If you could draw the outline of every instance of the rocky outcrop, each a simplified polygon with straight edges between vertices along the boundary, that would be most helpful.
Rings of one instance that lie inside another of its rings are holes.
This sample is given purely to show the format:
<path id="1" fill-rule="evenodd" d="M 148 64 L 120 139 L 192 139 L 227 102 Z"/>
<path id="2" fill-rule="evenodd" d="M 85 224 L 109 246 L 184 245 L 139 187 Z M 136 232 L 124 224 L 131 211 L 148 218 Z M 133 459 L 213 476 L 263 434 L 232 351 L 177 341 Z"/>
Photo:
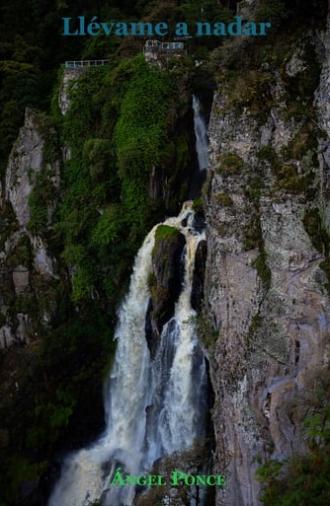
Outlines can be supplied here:
<path id="1" fill-rule="evenodd" d="M 330 144 L 329 140 L 330 126 L 330 105 L 329 101 L 330 89 L 330 17 L 328 17 L 328 26 L 326 31 L 320 33 L 319 46 L 323 61 L 319 87 L 316 94 L 315 103 L 318 114 L 319 125 L 327 134 L 326 138 L 320 139 L 320 152 L 319 156 L 321 169 L 321 197 L 322 211 L 326 227 L 330 232 L 330 207 L 329 203 L 330 191 Z"/>
<path id="2" fill-rule="evenodd" d="M 19 136 L 13 148 L 9 159 L 8 168 L 6 174 L 5 195 L 5 199 L 10 202 L 16 216 L 18 223 L 21 227 L 26 228 L 30 218 L 30 212 L 28 202 L 32 189 L 31 173 L 37 173 L 41 170 L 42 164 L 42 156 L 44 145 L 44 141 L 40 135 L 36 125 L 36 114 L 31 110 L 27 110 L 26 113 L 24 126 L 20 130 Z"/>
<path id="3" fill-rule="evenodd" d="M 164 225 L 160 225 L 156 232 L 154 249 L 152 255 L 152 273 L 149 280 L 151 295 L 150 305 L 148 310 L 146 331 L 149 347 L 153 356 L 157 348 L 158 340 L 164 325 L 170 319 L 174 312 L 174 307 L 181 290 L 183 278 L 183 269 L 181 259 L 185 244 L 185 238 L 177 229 Z"/>
<path id="4" fill-rule="evenodd" d="M 205 270 L 207 254 L 207 245 L 206 241 L 201 241 L 198 246 L 196 253 L 195 262 L 193 281 L 191 300 L 192 305 L 193 309 L 199 313 L 202 306 L 202 302 L 204 298 L 204 288 Z"/>
<path id="5" fill-rule="evenodd" d="M 59 91 L 58 100 L 58 104 L 61 112 L 64 116 L 69 109 L 70 105 L 70 100 L 69 96 L 71 88 L 75 80 L 77 80 L 81 74 L 85 70 L 80 68 L 73 69 L 69 69 L 65 68 L 63 72 L 63 78 L 61 81 L 61 87 Z"/>
<path id="6" fill-rule="evenodd" d="M 55 207 L 56 195 L 60 182 L 60 160 L 54 156 L 54 147 L 50 144 L 55 133 L 42 113 L 27 109 L 25 115 L 25 121 L 11 152 L 6 173 L 5 184 L 2 190 L 0 211 L 2 224 L 0 250 L 2 285 L 0 300 L 0 348 L 7 348 L 15 343 L 28 343 L 36 334 L 36 328 L 40 322 L 49 321 L 49 312 L 45 307 L 39 315 L 38 297 L 44 298 L 42 284 L 42 280 L 49 281 L 57 279 L 55 261 L 49 253 L 46 238 L 42 235 L 51 224 Z M 42 216 L 39 236 L 33 220 L 40 215 Z"/>
<path id="7" fill-rule="evenodd" d="M 254 98 L 246 96 L 246 102 L 237 110 L 232 89 L 223 84 L 215 97 L 209 130 L 211 151 L 211 173 L 206 194 L 208 252 L 205 288 L 205 313 L 217 335 L 209 351 L 212 381 L 215 397 L 213 419 L 215 431 L 215 470 L 228 476 L 226 490 L 217 492 L 216 504 L 220 506 L 256 506 L 260 504 L 260 486 L 255 475 L 257 468 L 269 458 L 283 460 L 304 449 L 304 438 L 302 432 L 302 396 L 311 390 L 318 371 L 327 365 L 329 356 L 330 306 L 325 265 L 327 261 L 326 250 L 322 245 L 327 238 L 318 234 L 321 226 L 318 215 L 328 213 L 324 198 L 328 177 L 327 152 L 329 144 L 328 104 L 329 63 L 325 60 L 318 97 L 318 113 L 327 136 L 322 142 L 322 154 L 318 150 L 317 137 L 319 133 L 313 120 L 309 123 L 308 118 L 316 114 L 315 108 L 308 110 L 308 117 L 297 114 L 298 105 L 287 89 L 311 71 L 304 40 L 297 43 L 286 63 L 286 69 L 280 72 L 264 62 L 271 77 L 264 74 L 267 86 L 249 73 L 246 77 L 246 91 L 251 83 L 260 88 Z M 262 93 L 261 103 L 256 102 Z M 327 45 L 328 35 L 323 38 Z"/>

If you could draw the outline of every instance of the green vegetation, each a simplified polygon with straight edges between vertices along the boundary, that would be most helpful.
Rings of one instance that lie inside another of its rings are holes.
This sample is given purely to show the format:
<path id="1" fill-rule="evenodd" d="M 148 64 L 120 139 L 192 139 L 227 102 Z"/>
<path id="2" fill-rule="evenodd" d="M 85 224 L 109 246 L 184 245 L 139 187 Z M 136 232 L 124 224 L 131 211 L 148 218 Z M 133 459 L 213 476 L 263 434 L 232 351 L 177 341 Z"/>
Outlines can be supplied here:
<path id="1" fill-rule="evenodd" d="M 221 106 L 225 112 L 234 110 L 240 116 L 244 110 L 259 124 L 264 124 L 269 116 L 270 109 L 275 105 L 283 105 L 282 111 L 283 119 L 300 121 L 313 115 L 314 92 L 318 85 L 319 75 L 319 59 L 316 54 L 312 38 L 307 35 L 313 29 L 325 29 L 327 5 L 325 0 L 320 2 L 304 0 L 300 1 L 284 0 L 259 0 L 255 19 L 272 21 L 272 30 L 267 38 L 255 40 L 227 40 L 213 51 L 210 57 L 210 67 L 226 98 Z M 303 67 L 295 73 L 289 74 L 286 67 L 299 47 L 301 51 L 300 57 L 304 62 Z M 284 87 L 282 97 L 275 93 L 274 83 L 278 81 L 279 73 Z"/>
<path id="2" fill-rule="evenodd" d="M 260 161 L 265 162 L 269 164 L 276 179 L 273 188 L 275 190 L 284 190 L 293 193 L 304 193 L 311 199 L 314 195 L 315 168 L 317 165 L 317 136 L 311 122 L 307 119 L 300 128 L 295 136 L 283 150 L 279 156 L 272 147 L 268 145 L 262 147 L 257 154 Z"/>
<path id="3" fill-rule="evenodd" d="M 192 208 L 195 213 L 200 215 L 204 213 L 204 205 L 203 200 L 202 198 L 198 198 L 193 201 L 193 203 Z"/>
<path id="4" fill-rule="evenodd" d="M 258 206 L 258 204 L 260 199 L 261 193 L 265 186 L 263 178 L 260 176 L 253 176 L 255 177 L 250 178 L 249 182 L 245 190 L 245 192 L 248 198 L 254 203 Z"/>
<path id="5" fill-rule="evenodd" d="M 19 504 L 21 484 L 30 480 L 37 482 L 47 467 L 57 445 L 61 442 L 65 445 L 71 444 L 79 446 L 91 434 L 102 429 L 102 373 L 114 351 L 114 345 L 111 340 L 111 327 L 107 317 L 92 303 L 81 317 L 69 312 L 68 300 L 64 296 L 61 302 L 64 313 L 59 312 L 57 329 L 47 332 L 43 329 L 43 342 L 26 354 L 8 355 L 6 360 L 12 361 L 12 372 L 19 383 L 20 388 L 15 403 L 9 396 L 1 400 L 0 409 L 1 420 L 5 420 L 10 428 L 10 446 L 2 448 L 3 466 L 0 479 L 1 489 L 1 499 L 7 504 Z M 79 423 L 83 418 L 84 424 Z"/>
<path id="6" fill-rule="evenodd" d="M 261 0 L 258 5 L 255 17 L 257 21 L 261 21 L 268 20 L 271 22 L 273 27 L 278 27 L 282 21 L 286 19 L 289 15 L 285 0 Z"/>
<path id="7" fill-rule="evenodd" d="M 123 292 L 132 260 L 147 230 L 161 214 L 163 203 L 153 201 L 149 195 L 149 182 L 154 166 L 162 173 L 170 170 L 171 165 L 176 159 L 176 143 L 168 139 L 175 119 L 180 113 L 175 106 L 175 86 L 170 75 L 146 64 L 139 56 L 121 63 L 113 69 L 102 68 L 84 74 L 72 91 L 72 105 L 64 120 L 63 137 L 72 150 L 72 158 L 66 164 L 64 172 L 66 190 L 58 211 L 59 218 L 56 227 L 65 242 L 64 259 L 74 267 L 73 286 L 73 296 L 76 302 L 86 300 L 95 289 L 104 293 L 112 300 L 117 301 L 119 293 Z M 95 265 L 95 258 L 98 265 L 107 269 L 109 276 L 100 275 Z M 179 172 L 171 178 L 182 177 L 183 166 Z M 182 145 L 183 140 L 180 136 L 178 142 Z"/>
<path id="8" fill-rule="evenodd" d="M 311 240 L 313 245 L 318 252 L 322 254 L 326 258 L 320 263 L 320 267 L 325 273 L 327 278 L 326 289 L 330 295 L 330 235 L 328 231 L 323 224 L 321 216 L 319 210 L 316 208 L 311 208 L 305 213 L 304 220 L 304 226 Z"/>
<path id="9" fill-rule="evenodd" d="M 218 157 L 217 172 L 224 175 L 233 175 L 239 173 L 242 169 L 244 165 L 244 161 L 235 153 L 224 153 Z"/>
<path id="10" fill-rule="evenodd" d="M 286 98 L 289 104 L 284 116 L 288 120 L 293 119 L 305 121 L 307 117 L 313 119 L 315 112 L 313 107 L 314 93 L 319 84 L 320 74 L 321 70 L 318 56 L 314 45 L 308 38 L 305 42 L 300 58 L 304 61 L 304 68 L 295 75 L 293 76 L 289 76 L 282 69 L 282 78 L 284 79 L 286 92 Z M 314 125 L 314 130 L 317 130 Z"/>
<path id="11" fill-rule="evenodd" d="M 151 293 L 157 289 L 157 279 L 155 274 L 153 273 L 155 272 L 150 272 L 149 276 L 148 277 L 148 286 Z"/>
<path id="12" fill-rule="evenodd" d="M 210 350 L 219 338 L 219 331 L 215 328 L 213 323 L 211 322 L 209 317 L 204 309 L 197 317 L 197 323 L 198 335 L 201 340 L 206 348 Z"/>
<path id="13" fill-rule="evenodd" d="M 24 108 L 27 106 L 35 107 L 40 105 L 39 99 L 40 81 L 41 77 L 40 72 L 35 66 L 28 63 L 22 63 L 14 61 L 0 61 L 0 80 L 1 84 L 0 95 L 0 133 L 2 141 L 0 147 L 0 176 L 3 177 L 8 156 L 13 144 L 17 137 L 18 129 L 22 124 L 24 116 Z"/>
<path id="14" fill-rule="evenodd" d="M 273 97 L 270 92 L 270 86 L 273 81 L 272 73 L 263 71 L 251 69 L 245 73 L 237 75 L 235 80 L 231 80 L 225 88 L 227 95 L 228 101 L 225 107 L 239 111 L 244 107 L 248 107 L 251 114 L 260 120 L 265 118 L 266 114 L 274 103 Z"/>
<path id="15" fill-rule="evenodd" d="M 32 258 L 31 247 L 29 237 L 25 236 L 21 238 L 12 252 L 7 258 L 7 265 L 12 268 L 14 268 L 21 265 L 27 268 L 31 267 Z"/>
<path id="16" fill-rule="evenodd" d="M 269 162 L 272 166 L 276 165 L 278 163 L 278 159 L 277 154 L 273 147 L 269 145 L 265 145 L 260 148 L 260 149 L 257 154 L 257 156 L 261 161 L 265 161 Z"/>
<path id="17" fill-rule="evenodd" d="M 55 187 L 51 180 L 53 172 L 48 164 L 40 173 L 36 175 L 36 180 L 32 191 L 29 197 L 30 218 L 28 227 L 31 232 L 37 234 L 45 234 L 51 218 L 52 206 L 57 192 Z"/>
<path id="18" fill-rule="evenodd" d="M 250 219 L 248 224 L 244 228 L 244 241 L 243 245 L 245 252 L 259 247 L 259 244 L 262 238 L 262 234 L 260 226 L 260 218 L 257 211 L 257 213 L 253 213 L 252 217 Z"/>
<path id="19" fill-rule="evenodd" d="M 317 157 L 318 142 L 318 138 L 321 137 L 321 132 L 311 120 L 307 117 L 299 129 L 294 137 L 283 151 L 282 156 L 287 159 L 305 160 L 303 159 L 310 154 L 312 155 L 312 160 L 315 166 L 318 162 Z"/>
<path id="20" fill-rule="evenodd" d="M 260 252 L 257 258 L 254 262 L 254 266 L 256 269 L 259 276 L 263 283 L 265 290 L 269 289 L 271 285 L 271 271 L 267 264 L 267 254 L 264 248 L 265 247 L 260 247 Z"/>
<path id="21" fill-rule="evenodd" d="M 4 249 L 6 241 L 10 232 L 16 230 L 18 226 L 15 215 L 12 208 L 11 204 L 7 202 L 4 202 L 2 207 L 0 225 L 0 249 Z"/>
<path id="22" fill-rule="evenodd" d="M 256 177 L 251 180 L 250 184 L 246 189 L 246 194 L 250 199 L 252 204 L 250 221 L 244 229 L 243 246 L 245 251 L 257 248 L 259 249 L 259 254 L 253 263 L 253 265 L 257 271 L 258 275 L 262 282 L 264 290 L 269 291 L 271 284 L 271 271 L 267 264 L 267 253 L 265 248 L 260 219 L 260 194 L 262 186 L 262 183 L 259 177 Z"/>
<path id="23" fill-rule="evenodd" d="M 181 233 L 174 227 L 173 227 L 166 225 L 161 225 L 157 227 L 155 237 L 156 242 L 160 240 L 167 240 L 175 237 L 175 238 Z"/>
<path id="24" fill-rule="evenodd" d="M 260 328 L 263 320 L 261 314 L 260 316 L 260 312 L 259 312 L 253 316 L 252 319 L 249 329 L 248 334 L 248 342 L 255 337 L 256 334 Z"/>
<path id="25" fill-rule="evenodd" d="M 218 193 L 215 197 L 216 202 L 220 205 L 224 207 L 230 207 L 233 205 L 233 201 L 231 197 L 227 193 L 221 192 L 222 193 Z"/>
<path id="26" fill-rule="evenodd" d="M 280 462 L 271 460 L 259 468 L 257 475 L 259 480 L 263 485 L 261 500 L 265 506 L 325 506 L 329 504 L 330 490 L 329 474 L 330 470 L 330 454 L 329 450 L 330 438 L 329 371 L 322 370 L 315 378 L 313 389 L 296 402 L 304 404 L 304 419 L 302 422 L 304 426 L 305 438 L 308 445 L 308 452 L 294 456 L 286 462 Z M 307 409 L 309 416 L 305 415 Z"/>
<path id="27" fill-rule="evenodd" d="M 298 169 L 296 164 L 292 163 L 285 163 L 276 169 L 276 174 L 277 180 L 276 184 L 276 188 L 286 190 L 292 193 L 301 193 L 307 191 L 311 186 L 313 182 L 314 176 L 312 172 L 302 175 L 298 173 Z"/>

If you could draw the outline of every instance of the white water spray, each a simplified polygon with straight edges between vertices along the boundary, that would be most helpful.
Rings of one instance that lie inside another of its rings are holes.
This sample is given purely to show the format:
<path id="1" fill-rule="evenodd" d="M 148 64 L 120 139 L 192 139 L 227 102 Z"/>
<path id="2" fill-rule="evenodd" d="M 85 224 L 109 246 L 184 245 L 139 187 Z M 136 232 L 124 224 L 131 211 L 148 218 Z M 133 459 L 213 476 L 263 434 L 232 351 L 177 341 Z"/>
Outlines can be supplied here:
<path id="1" fill-rule="evenodd" d="M 172 319 L 164 326 L 155 359 L 151 360 L 145 333 L 145 322 L 150 297 L 148 279 L 152 266 L 152 253 L 157 225 L 148 235 L 136 258 L 128 294 L 121 306 L 115 336 L 118 341 L 115 362 L 105 392 L 105 408 L 107 416 L 106 431 L 92 447 L 73 453 L 63 464 L 61 476 L 49 501 L 49 506 L 85 506 L 102 497 L 102 504 L 109 506 L 130 506 L 134 503 L 135 487 L 109 487 L 109 480 L 118 464 L 130 474 L 142 473 L 151 469 L 154 462 L 162 456 L 191 447 L 195 438 L 204 434 L 203 404 L 207 380 L 205 360 L 199 346 L 196 332 L 195 313 L 191 306 L 191 297 L 195 256 L 198 245 L 204 235 L 193 230 L 193 213 L 189 202 L 177 217 L 168 219 L 164 223 L 180 230 L 186 238 L 184 284 Z"/>

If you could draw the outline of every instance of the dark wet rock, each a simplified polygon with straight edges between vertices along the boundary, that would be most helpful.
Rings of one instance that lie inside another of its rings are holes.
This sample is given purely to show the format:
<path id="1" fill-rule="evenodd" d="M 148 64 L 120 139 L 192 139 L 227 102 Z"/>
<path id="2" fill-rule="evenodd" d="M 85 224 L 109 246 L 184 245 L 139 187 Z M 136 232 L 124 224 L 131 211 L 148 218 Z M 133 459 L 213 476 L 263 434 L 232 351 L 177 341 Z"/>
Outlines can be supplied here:
<path id="1" fill-rule="evenodd" d="M 204 279 L 206 262 L 207 252 L 207 245 L 206 241 L 201 241 L 198 246 L 196 253 L 195 260 L 195 265 L 194 270 L 192 291 L 191 298 L 191 302 L 193 309 L 199 312 L 201 308 L 202 301 L 204 296 Z"/>
<path id="2" fill-rule="evenodd" d="M 149 284 L 151 292 L 151 299 L 147 315 L 146 324 L 146 332 L 150 350 L 153 357 L 157 347 L 158 339 L 161 333 L 164 324 L 170 320 L 174 313 L 175 304 L 180 294 L 183 280 L 183 272 L 181 259 L 185 245 L 185 238 L 177 229 L 163 225 L 157 228 L 155 245 L 152 256 L 152 265 L 153 269 L 149 280 Z"/>

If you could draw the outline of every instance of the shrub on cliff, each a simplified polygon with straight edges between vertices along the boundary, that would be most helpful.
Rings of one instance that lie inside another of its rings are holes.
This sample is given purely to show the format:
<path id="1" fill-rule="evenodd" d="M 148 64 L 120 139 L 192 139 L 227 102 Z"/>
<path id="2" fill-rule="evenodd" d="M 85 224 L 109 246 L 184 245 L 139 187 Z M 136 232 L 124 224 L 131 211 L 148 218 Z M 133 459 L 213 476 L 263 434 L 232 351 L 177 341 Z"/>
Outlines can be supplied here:
<path id="1" fill-rule="evenodd" d="M 300 400 L 303 406 L 304 419 L 303 421 L 305 438 L 309 448 L 308 453 L 296 454 L 286 462 L 281 462 L 270 460 L 258 470 L 257 477 L 263 485 L 261 500 L 265 506 L 328 506 L 330 497 L 330 407 L 329 403 L 330 383 L 329 371 L 324 369 L 315 373 L 314 387 L 311 391 L 305 392 Z"/>

